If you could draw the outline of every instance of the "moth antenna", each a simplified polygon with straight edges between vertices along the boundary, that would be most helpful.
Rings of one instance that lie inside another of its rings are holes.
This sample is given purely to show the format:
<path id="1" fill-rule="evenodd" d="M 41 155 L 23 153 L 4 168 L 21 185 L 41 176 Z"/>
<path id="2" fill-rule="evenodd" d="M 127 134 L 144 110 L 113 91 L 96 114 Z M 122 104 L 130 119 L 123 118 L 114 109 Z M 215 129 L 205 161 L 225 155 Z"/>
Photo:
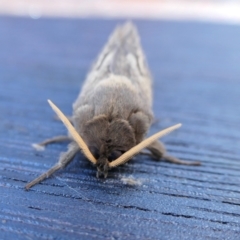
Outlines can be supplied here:
<path id="1" fill-rule="evenodd" d="M 145 148 L 153 142 L 163 136 L 181 127 L 182 123 L 181 125 L 180 123 L 165 129 L 157 133 L 146 139 L 126 152 L 117 159 L 116 160 L 109 163 L 109 165 L 112 169 L 112 167 L 116 167 L 127 162 L 129 160 L 135 155 L 140 152 L 143 148 Z"/>
<path id="2" fill-rule="evenodd" d="M 59 118 L 63 123 L 66 127 L 72 136 L 73 138 L 79 146 L 82 151 L 89 161 L 91 161 L 94 165 L 98 162 L 97 161 L 90 151 L 88 147 L 84 141 L 75 129 L 67 118 L 55 104 L 50 100 L 48 100 L 48 102 L 52 108 Z"/>

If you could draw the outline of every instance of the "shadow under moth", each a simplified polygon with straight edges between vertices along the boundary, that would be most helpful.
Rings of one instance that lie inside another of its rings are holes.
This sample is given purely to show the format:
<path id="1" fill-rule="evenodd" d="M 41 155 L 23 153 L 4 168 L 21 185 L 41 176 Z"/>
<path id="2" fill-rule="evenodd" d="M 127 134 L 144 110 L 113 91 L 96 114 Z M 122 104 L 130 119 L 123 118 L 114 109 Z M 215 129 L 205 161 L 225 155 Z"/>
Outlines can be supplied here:
<path id="1" fill-rule="evenodd" d="M 97 169 L 97 178 L 103 175 L 106 179 L 109 169 L 113 168 L 125 163 L 146 148 L 149 152 L 151 156 L 159 160 L 163 159 L 177 164 L 194 165 L 199 165 L 199 162 L 193 162 L 183 161 L 167 154 L 163 145 L 158 139 L 163 136 L 180 127 L 182 124 L 178 124 L 161 131 L 148 138 L 144 139 L 153 121 L 152 104 L 152 82 L 149 70 L 147 66 L 136 28 L 130 21 L 115 29 L 105 46 L 93 65 L 88 75 L 80 93 L 73 105 L 73 114 L 71 118 L 67 118 L 49 99 L 48 102 L 69 131 L 69 136 L 58 136 L 44 141 L 34 146 L 43 147 L 48 144 L 67 140 L 71 141 L 66 152 L 60 155 L 59 161 L 54 166 L 34 180 L 26 185 L 26 190 L 49 177 L 58 170 L 65 167 L 74 157 L 80 150 L 85 156 Z"/>

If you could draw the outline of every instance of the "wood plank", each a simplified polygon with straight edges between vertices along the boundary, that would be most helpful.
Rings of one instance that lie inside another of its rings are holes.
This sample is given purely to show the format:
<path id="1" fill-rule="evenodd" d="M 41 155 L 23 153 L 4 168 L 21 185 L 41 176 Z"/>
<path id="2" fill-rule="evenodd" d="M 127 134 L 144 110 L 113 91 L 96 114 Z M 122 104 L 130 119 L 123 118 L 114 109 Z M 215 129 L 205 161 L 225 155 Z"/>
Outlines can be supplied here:
<path id="1" fill-rule="evenodd" d="M 162 139 L 170 153 L 182 159 L 203 162 L 200 167 L 174 165 L 164 162 L 157 162 L 146 156 L 137 156 L 133 161 L 110 172 L 108 180 L 96 179 L 95 174 L 96 170 L 79 154 L 69 166 L 27 192 L 24 188 L 25 184 L 57 162 L 60 152 L 65 151 L 67 143 L 49 145 L 44 152 L 36 152 L 30 145 L 52 136 L 65 134 L 66 130 L 62 124 L 54 119 L 54 115 L 46 100 L 50 98 L 67 114 L 71 115 L 71 106 L 78 93 L 88 69 L 115 26 L 121 20 L 59 19 L 33 19 L 6 17 L 1 16 L 0 21 L 0 121 L 0 191 L 1 239 L 189 239 L 238 239 L 240 232 L 240 192 L 239 188 L 240 176 L 240 138 L 239 134 L 240 110 L 240 67 L 240 31 L 239 26 L 190 22 L 158 21 L 136 21 L 154 79 L 154 113 L 159 121 L 152 126 L 150 133 L 154 133 L 165 127 L 181 122 L 184 127 Z M 131 186 L 124 184 L 123 177 L 132 177 L 142 184 Z"/>

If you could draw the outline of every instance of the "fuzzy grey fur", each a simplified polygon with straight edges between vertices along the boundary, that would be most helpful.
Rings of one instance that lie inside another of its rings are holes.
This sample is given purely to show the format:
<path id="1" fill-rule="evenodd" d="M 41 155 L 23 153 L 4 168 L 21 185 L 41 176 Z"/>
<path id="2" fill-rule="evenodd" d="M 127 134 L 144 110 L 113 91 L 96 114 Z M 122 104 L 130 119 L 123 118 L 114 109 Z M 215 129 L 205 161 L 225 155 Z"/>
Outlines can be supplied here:
<path id="1" fill-rule="evenodd" d="M 117 27 L 109 39 L 107 43 L 97 59 L 90 72 L 77 99 L 73 105 L 73 122 L 76 129 L 82 137 L 98 160 L 100 165 L 105 166 L 110 157 L 114 158 L 120 154 L 128 150 L 143 140 L 152 122 L 153 114 L 151 109 L 152 105 L 152 83 L 150 75 L 140 43 L 139 37 L 135 26 L 131 23 L 127 23 L 122 26 Z M 100 166 L 99 172 L 106 172 Z"/>

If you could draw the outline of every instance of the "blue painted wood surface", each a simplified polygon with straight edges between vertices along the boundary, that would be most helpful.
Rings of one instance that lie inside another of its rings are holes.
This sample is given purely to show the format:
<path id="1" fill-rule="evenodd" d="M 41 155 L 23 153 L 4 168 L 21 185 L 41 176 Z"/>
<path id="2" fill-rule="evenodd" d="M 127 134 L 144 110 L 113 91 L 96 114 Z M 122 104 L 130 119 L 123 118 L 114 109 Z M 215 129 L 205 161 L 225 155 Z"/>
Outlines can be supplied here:
<path id="1" fill-rule="evenodd" d="M 54 119 L 54 114 L 46 102 L 48 98 L 58 105 L 64 113 L 70 115 L 72 103 L 76 98 L 91 63 L 97 55 L 118 21 L 114 20 L 44 19 L 35 20 L 22 18 L 0 17 L 0 184 L 0 239 L 240 239 L 240 66 L 240 26 L 189 22 L 145 21 L 136 21 L 154 80 L 154 110 L 157 121 L 151 129 L 150 133 L 156 132 L 163 128 L 179 122 L 183 123 L 183 127 L 163 139 L 170 153 L 182 159 L 202 161 L 201 167 L 175 165 L 164 162 L 157 162 L 146 156 L 138 156 L 128 164 L 111 171 L 107 180 L 95 179 L 96 170 L 80 155 L 65 169 L 28 191 L 24 191 L 25 184 L 55 164 L 60 153 L 66 150 L 67 144 L 55 144 L 47 147 L 44 152 L 37 152 L 31 147 L 32 143 L 38 142 L 55 135 L 66 134 L 66 129 L 62 124 Z M 142 184 L 134 186 L 123 184 L 122 177 L 132 177 Z"/>

